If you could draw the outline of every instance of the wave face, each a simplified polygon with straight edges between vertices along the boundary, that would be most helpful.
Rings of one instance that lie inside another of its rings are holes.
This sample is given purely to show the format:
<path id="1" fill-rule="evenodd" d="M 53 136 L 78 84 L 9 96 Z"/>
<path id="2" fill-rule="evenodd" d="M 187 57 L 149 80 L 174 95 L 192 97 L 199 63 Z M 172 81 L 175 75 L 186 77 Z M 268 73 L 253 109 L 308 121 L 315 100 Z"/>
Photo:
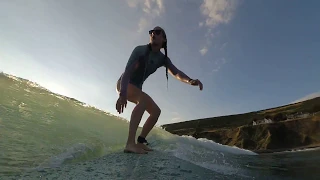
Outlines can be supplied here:
<path id="1" fill-rule="evenodd" d="M 122 152 L 128 133 L 128 121 L 93 107 L 87 105 L 74 99 L 56 94 L 30 81 L 1 73 L 0 81 L 0 176 L 5 177 L 19 174 L 28 171 L 36 172 L 48 168 L 55 168 L 80 163 L 89 162 Z M 182 167 L 187 164 L 191 164 L 204 172 L 209 171 L 222 177 L 232 177 L 236 179 L 249 179 L 269 177 L 276 178 L 289 176 L 292 169 L 290 165 L 286 166 L 280 163 L 281 157 L 276 157 L 279 161 L 275 160 L 275 156 L 266 155 L 262 156 L 247 150 L 222 145 L 206 139 L 197 139 L 186 136 L 175 136 L 156 126 L 147 138 L 155 152 L 159 152 L 173 163 L 172 167 Z M 308 156 L 303 159 L 303 163 L 308 162 Z M 157 157 L 153 157 L 149 160 L 155 161 Z M 301 173 L 306 171 L 300 168 Z M 314 156 L 310 161 L 315 161 Z"/>

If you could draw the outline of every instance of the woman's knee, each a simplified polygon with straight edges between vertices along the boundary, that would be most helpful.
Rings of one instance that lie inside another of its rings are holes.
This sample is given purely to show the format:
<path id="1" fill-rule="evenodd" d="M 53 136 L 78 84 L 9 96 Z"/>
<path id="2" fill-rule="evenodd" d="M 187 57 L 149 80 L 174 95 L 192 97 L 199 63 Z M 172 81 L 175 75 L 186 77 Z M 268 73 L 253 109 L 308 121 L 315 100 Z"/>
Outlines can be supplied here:
<path id="1" fill-rule="evenodd" d="M 154 106 L 151 113 L 150 113 L 152 116 L 159 117 L 161 113 L 161 109 L 159 108 L 157 104 L 154 104 Z"/>
<path id="2" fill-rule="evenodd" d="M 146 107 L 146 111 L 152 116 L 159 117 L 161 113 L 161 110 L 159 106 L 155 103 L 151 97 L 144 93 L 144 97 L 143 102 L 144 102 Z"/>
<path id="3" fill-rule="evenodd" d="M 161 114 L 161 110 L 158 105 L 154 103 L 152 106 L 148 105 L 146 106 L 146 110 L 150 115 L 151 116 L 158 118 Z"/>

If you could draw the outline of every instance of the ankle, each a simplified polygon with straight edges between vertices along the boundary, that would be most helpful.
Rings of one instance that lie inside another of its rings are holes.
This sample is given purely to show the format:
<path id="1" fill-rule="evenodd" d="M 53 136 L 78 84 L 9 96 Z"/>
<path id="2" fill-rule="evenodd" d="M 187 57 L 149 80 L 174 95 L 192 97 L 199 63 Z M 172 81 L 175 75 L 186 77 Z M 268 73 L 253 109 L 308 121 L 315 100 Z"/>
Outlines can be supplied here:
<path id="1" fill-rule="evenodd" d="M 137 142 L 142 144 L 145 143 L 148 145 L 148 143 L 146 139 L 144 138 L 146 137 L 144 137 L 140 135 L 139 137 L 138 135 Z"/>
<path id="2" fill-rule="evenodd" d="M 133 139 L 128 139 L 126 143 L 127 146 L 131 146 L 136 144 L 135 140 Z"/>

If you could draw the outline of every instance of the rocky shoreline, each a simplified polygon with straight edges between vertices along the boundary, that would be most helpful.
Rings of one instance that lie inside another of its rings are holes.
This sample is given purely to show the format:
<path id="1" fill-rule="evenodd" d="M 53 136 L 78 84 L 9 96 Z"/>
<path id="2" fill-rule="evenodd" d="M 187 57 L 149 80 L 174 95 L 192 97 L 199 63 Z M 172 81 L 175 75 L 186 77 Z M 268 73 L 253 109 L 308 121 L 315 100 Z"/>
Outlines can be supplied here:
<path id="1" fill-rule="evenodd" d="M 197 138 L 205 138 L 224 145 L 234 146 L 252 151 L 259 154 L 299 150 L 320 147 L 320 113 L 316 111 L 320 104 L 320 97 L 298 103 L 260 111 L 236 115 L 202 119 L 176 123 L 163 125 L 162 127 L 167 131 L 173 134 L 180 135 L 188 135 Z M 265 123 L 256 124 L 258 118 L 270 119 Z M 295 114 L 299 115 L 294 119 L 286 117 L 294 117 Z M 307 114 L 307 116 L 302 115 Z"/>

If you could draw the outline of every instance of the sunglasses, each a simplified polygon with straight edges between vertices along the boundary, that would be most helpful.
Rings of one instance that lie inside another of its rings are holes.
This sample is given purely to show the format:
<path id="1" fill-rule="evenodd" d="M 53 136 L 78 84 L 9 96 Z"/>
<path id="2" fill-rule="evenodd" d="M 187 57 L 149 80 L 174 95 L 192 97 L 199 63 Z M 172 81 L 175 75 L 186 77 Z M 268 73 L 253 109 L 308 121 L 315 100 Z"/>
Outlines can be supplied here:
<path id="1" fill-rule="evenodd" d="M 154 33 L 157 35 L 161 35 L 159 34 L 163 31 L 161 30 L 149 30 L 149 34 L 150 36 L 153 32 Z"/>

